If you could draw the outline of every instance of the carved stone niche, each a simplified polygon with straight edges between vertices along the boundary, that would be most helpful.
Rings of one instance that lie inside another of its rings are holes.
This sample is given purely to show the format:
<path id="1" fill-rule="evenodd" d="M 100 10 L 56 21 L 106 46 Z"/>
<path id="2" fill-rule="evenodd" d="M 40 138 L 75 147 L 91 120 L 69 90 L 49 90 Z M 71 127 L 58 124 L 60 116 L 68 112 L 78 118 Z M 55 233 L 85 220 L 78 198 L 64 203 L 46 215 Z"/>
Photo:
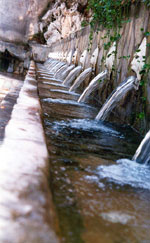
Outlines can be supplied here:
<path id="1" fill-rule="evenodd" d="M 86 50 L 85 49 L 81 55 L 80 60 L 80 64 L 82 65 L 83 69 L 85 68 L 86 60 L 88 56 L 88 51 Z"/>
<path id="2" fill-rule="evenodd" d="M 142 69 L 144 64 L 145 64 L 146 50 L 147 43 L 146 36 L 142 41 L 142 42 L 138 49 L 134 55 L 134 57 L 131 63 L 131 69 L 136 73 L 138 81 L 139 80 L 141 80 L 141 75 L 140 73 Z"/>

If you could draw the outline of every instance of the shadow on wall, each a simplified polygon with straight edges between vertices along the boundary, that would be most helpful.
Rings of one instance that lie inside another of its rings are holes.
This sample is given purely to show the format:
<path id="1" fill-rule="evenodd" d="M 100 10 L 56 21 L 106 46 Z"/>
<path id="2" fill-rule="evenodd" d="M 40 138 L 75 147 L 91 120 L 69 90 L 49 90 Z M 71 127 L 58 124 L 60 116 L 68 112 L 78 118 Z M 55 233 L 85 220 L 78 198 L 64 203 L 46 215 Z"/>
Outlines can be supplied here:
<path id="1" fill-rule="evenodd" d="M 6 48 L 5 52 L 0 52 L 0 72 L 5 72 L 19 74 L 23 74 L 24 70 L 24 63 L 22 62 L 17 58 L 11 55 L 7 50 Z"/>
<path id="2" fill-rule="evenodd" d="M 7 71 L 12 58 L 8 51 L 7 50 L 3 53 L 0 53 L 0 71 Z"/>

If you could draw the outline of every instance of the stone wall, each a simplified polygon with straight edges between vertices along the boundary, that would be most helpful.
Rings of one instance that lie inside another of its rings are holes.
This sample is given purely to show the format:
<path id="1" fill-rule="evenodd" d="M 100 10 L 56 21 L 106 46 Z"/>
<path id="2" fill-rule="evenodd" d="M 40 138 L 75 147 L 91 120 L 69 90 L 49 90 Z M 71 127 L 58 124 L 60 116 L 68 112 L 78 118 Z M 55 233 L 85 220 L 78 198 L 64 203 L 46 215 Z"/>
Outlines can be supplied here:
<path id="1" fill-rule="evenodd" d="M 136 52 L 145 36 L 144 34 L 146 31 L 150 31 L 149 23 L 150 11 L 146 8 L 144 4 L 139 4 L 137 5 L 133 4 L 130 11 L 129 21 L 122 26 L 124 27 L 120 30 L 121 38 L 117 44 L 117 53 L 115 61 L 115 70 L 110 74 L 110 79 L 103 90 L 100 90 L 93 95 L 95 96 L 96 94 L 99 100 L 99 105 L 104 103 L 104 102 L 108 96 L 117 85 L 127 77 L 131 75 L 137 75 L 131 69 L 131 65 L 132 61 L 135 56 Z M 133 125 L 139 129 L 141 128 L 146 130 L 150 128 L 149 116 L 150 110 L 150 98 L 149 100 L 150 81 L 149 77 L 146 77 L 146 81 L 144 86 L 140 86 L 137 92 L 134 91 L 129 93 L 122 101 L 118 107 L 114 111 L 109 118 L 110 120 Z M 90 30 L 88 26 L 80 31 L 71 34 L 68 38 L 58 41 L 54 44 L 51 45 L 51 52 L 60 52 L 69 53 L 71 49 L 73 51 L 77 50 L 77 64 L 79 64 L 79 59 L 84 50 L 90 48 L 89 54 L 87 58 L 85 67 L 90 67 L 90 59 L 94 50 L 98 47 L 99 48 L 99 52 L 95 71 L 95 75 L 102 71 L 104 68 L 104 62 L 102 62 L 102 58 L 107 56 L 108 51 L 104 50 L 104 43 L 107 43 L 108 39 L 107 38 L 103 38 L 106 34 L 106 30 L 102 30 L 97 32 L 95 31 L 93 35 L 93 40 L 91 45 L 89 47 L 89 38 Z M 146 106 L 143 102 L 141 97 L 146 96 Z M 147 49 L 147 59 L 149 56 L 149 52 Z M 144 117 L 140 117 L 144 112 Z M 149 38 L 147 38 L 147 43 L 149 42 Z"/>

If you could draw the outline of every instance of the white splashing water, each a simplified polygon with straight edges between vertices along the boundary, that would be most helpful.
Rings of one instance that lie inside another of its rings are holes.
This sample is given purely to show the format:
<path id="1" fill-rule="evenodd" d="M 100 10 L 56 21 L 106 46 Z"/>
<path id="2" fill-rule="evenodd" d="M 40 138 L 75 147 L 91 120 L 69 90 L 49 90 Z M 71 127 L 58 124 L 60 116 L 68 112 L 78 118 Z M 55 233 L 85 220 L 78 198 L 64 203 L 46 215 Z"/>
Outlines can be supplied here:
<path id="1" fill-rule="evenodd" d="M 150 167 L 136 163 L 135 161 L 131 161 L 127 159 L 121 159 L 117 161 L 116 164 L 110 165 L 108 166 L 102 165 L 98 167 L 96 172 L 99 178 L 99 180 L 106 179 L 107 179 L 108 182 L 112 182 L 121 186 L 128 185 L 135 188 L 139 188 L 146 189 L 150 190 Z"/>
<path id="2" fill-rule="evenodd" d="M 150 162 L 150 131 L 148 131 L 141 143 L 136 151 L 135 155 L 133 156 L 133 160 L 137 161 L 137 162 L 145 164 L 149 164 Z"/>
<path id="3" fill-rule="evenodd" d="M 45 83 L 56 86 L 62 87 L 66 87 L 66 86 L 62 84 L 56 83 L 50 82 L 52 83 L 46 82 L 42 82 Z"/>
<path id="4" fill-rule="evenodd" d="M 71 100 L 57 99 L 50 98 L 41 99 L 45 102 L 50 103 L 60 104 L 64 104 L 73 105 L 81 107 L 85 107 L 93 109 L 95 109 L 95 108 L 83 103 L 78 103 L 77 101 Z"/>
<path id="5" fill-rule="evenodd" d="M 52 123 L 54 124 L 53 128 L 57 130 L 58 129 L 62 127 L 63 128 L 69 127 L 72 128 L 85 131 L 86 131 L 103 132 L 108 133 L 115 136 L 121 137 L 121 136 L 120 132 L 117 131 L 112 128 L 107 126 L 101 122 L 98 122 L 94 120 L 84 119 L 72 119 L 72 120 L 56 122 Z"/>

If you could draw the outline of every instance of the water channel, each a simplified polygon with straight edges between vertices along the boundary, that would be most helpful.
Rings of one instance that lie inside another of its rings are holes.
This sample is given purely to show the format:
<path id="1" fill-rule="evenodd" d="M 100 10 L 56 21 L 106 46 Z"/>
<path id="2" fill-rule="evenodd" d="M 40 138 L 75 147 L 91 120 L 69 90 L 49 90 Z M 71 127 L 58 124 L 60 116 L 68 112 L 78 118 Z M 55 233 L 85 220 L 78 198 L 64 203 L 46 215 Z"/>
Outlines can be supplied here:
<path id="1" fill-rule="evenodd" d="M 69 243 L 112 243 L 141 242 L 146 243 L 150 242 L 150 205 L 149 201 L 150 195 L 150 168 L 145 165 L 139 165 L 137 162 L 130 161 L 142 139 L 142 137 L 131 128 L 127 126 L 120 126 L 104 122 L 94 120 L 95 114 L 97 110 L 87 105 L 77 103 L 76 101 L 64 99 L 58 99 L 58 95 L 53 93 L 53 98 L 45 98 L 41 99 L 43 111 L 44 125 L 49 153 L 50 173 L 50 185 L 59 221 L 60 233 L 62 242 Z"/>
<path id="2" fill-rule="evenodd" d="M 150 167 L 148 166 L 139 164 L 131 160 L 142 139 L 142 137 L 129 126 L 120 126 L 106 122 L 98 121 L 94 120 L 98 110 L 90 105 L 77 102 L 75 96 L 64 92 L 63 94 L 51 90 L 51 99 L 48 94 L 41 98 L 41 103 L 43 111 L 43 123 L 47 140 L 47 144 L 49 152 L 50 176 L 49 183 L 52 193 L 59 224 L 59 236 L 64 243 L 124 243 L 128 242 L 143 243 L 150 243 L 150 206 L 149 202 L 150 194 Z M 10 118 L 11 112 L 18 96 L 22 83 L 21 79 L 11 75 L 0 73 L 0 80 L 1 87 L 0 100 L 0 117 L 1 121 L 0 132 L 1 130 L 0 138 L 2 142 L 4 135 L 4 130 L 7 123 Z M 41 92 L 45 93 L 45 90 Z"/>

